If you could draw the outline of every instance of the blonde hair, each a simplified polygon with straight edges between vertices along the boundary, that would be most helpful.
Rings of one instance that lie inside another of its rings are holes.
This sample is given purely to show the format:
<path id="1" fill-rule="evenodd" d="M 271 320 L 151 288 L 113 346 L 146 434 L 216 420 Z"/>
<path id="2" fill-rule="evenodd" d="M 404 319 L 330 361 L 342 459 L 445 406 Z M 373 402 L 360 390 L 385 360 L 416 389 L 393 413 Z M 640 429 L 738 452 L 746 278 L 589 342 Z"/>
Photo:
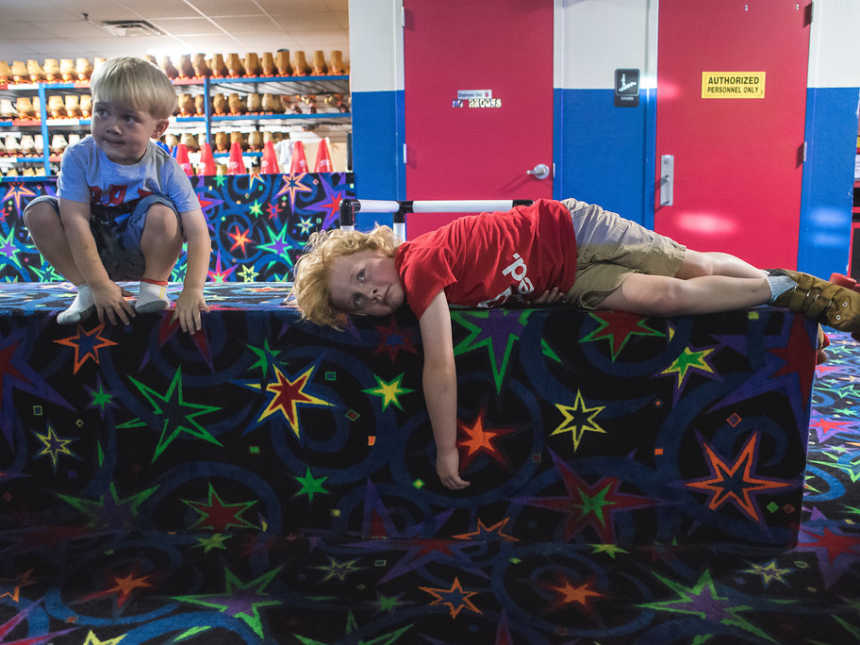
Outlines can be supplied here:
<path id="1" fill-rule="evenodd" d="M 334 259 L 366 250 L 379 251 L 392 258 L 395 254 L 396 244 L 392 228 L 385 226 L 377 226 L 369 233 L 343 229 L 334 229 L 315 233 L 310 236 L 303 255 L 298 259 L 294 268 L 294 282 L 291 294 L 296 307 L 300 310 L 302 318 L 321 326 L 327 326 L 342 330 L 346 320 L 346 314 L 335 308 L 331 302 L 328 281 Z"/>
<path id="2" fill-rule="evenodd" d="M 91 91 L 94 101 L 103 101 L 128 103 L 138 110 L 146 111 L 155 119 L 168 119 L 177 109 L 177 96 L 175 90 L 166 74 L 155 65 L 144 59 L 133 57 L 117 57 L 109 59 L 97 67 L 91 79 Z"/>

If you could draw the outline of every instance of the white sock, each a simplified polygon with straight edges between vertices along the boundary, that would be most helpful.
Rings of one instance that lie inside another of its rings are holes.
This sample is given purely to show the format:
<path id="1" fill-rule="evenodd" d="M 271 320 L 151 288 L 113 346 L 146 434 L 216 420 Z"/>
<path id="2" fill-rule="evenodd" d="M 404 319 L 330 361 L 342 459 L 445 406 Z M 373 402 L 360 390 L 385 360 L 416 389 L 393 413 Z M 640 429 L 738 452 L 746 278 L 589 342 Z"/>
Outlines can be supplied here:
<path id="1" fill-rule="evenodd" d="M 772 304 L 781 295 L 787 291 L 795 287 L 797 283 L 790 277 L 786 275 L 770 275 L 766 277 L 771 294 L 769 302 Z"/>
<path id="2" fill-rule="evenodd" d="M 151 313 L 160 311 L 168 307 L 169 301 L 166 294 L 168 281 L 156 281 L 145 279 L 141 279 L 139 286 L 138 296 L 134 306 L 136 311 L 142 313 Z"/>
<path id="3" fill-rule="evenodd" d="M 78 288 L 77 294 L 71 305 L 65 310 L 59 313 L 57 317 L 57 322 L 64 325 L 75 324 L 91 313 L 94 303 L 91 290 L 87 284 L 80 284 Z"/>

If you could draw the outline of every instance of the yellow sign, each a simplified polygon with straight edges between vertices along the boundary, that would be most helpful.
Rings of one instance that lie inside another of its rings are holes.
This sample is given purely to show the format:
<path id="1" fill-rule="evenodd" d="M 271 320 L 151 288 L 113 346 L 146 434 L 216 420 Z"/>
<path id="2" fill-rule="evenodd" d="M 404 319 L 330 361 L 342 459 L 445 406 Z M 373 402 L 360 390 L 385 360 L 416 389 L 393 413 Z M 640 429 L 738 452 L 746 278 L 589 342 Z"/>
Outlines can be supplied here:
<path id="1" fill-rule="evenodd" d="M 766 72 L 762 71 L 756 72 L 720 72 L 702 71 L 702 80 L 701 99 L 765 99 L 765 86 Z"/>

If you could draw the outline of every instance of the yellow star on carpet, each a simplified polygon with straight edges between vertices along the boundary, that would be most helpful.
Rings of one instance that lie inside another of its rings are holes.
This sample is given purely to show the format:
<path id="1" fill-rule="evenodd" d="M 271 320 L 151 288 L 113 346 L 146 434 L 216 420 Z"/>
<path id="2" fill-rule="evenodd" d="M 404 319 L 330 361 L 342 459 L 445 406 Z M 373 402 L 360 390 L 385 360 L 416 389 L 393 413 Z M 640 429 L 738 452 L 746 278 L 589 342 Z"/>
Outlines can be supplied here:
<path id="1" fill-rule="evenodd" d="M 581 393 L 578 389 L 573 407 L 558 403 L 554 404 L 564 416 L 564 420 L 551 432 L 551 436 L 565 432 L 572 432 L 574 451 L 577 451 L 583 435 L 585 431 L 606 433 L 605 429 L 595 422 L 594 418 L 604 410 L 605 406 L 586 407 Z"/>
<path id="2" fill-rule="evenodd" d="M 126 634 L 113 638 L 106 640 L 102 640 L 98 638 L 92 630 L 90 630 L 87 635 L 82 645 L 117 645 L 126 635 Z"/>

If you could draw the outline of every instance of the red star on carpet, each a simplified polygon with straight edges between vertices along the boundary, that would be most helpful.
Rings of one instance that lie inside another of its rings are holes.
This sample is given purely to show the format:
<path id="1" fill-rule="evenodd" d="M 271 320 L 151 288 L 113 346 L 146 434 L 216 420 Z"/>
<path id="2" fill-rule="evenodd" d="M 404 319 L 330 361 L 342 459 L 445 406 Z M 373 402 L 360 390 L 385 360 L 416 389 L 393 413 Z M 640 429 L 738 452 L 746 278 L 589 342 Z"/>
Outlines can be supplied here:
<path id="1" fill-rule="evenodd" d="M 106 323 L 102 323 L 88 331 L 84 329 L 82 325 L 77 324 L 77 335 L 53 341 L 54 343 L 74 348 L 75 354 L 73 374 L 76 374 L 80 368 L 88 359 L 92 359 L 96 364 L 100 364 L 98 349 L 117 345 L 119 344 L 107 338 L 101 336 L 101 332 L 105 329 Z"/>
<path id="2" fill-rule="evenodd" d="M 794 316 L 789 337 L 785 347 L 768 350 L 773 354 L 781 358 L 786 363 L 773 377 L 778 377 L 785 374 L 797 373 L 800 381 L 801 394 L 804 401 L 809 399 L 811 389 L 815 371 L 813 367 L 815 363 L 814 356 L 816 351 L 805 328 L 805 319 L 800 316 Z"/>
<path id="3" fill-rule="evenodd" d="M 0 393 L 3 393 L 4 380 L 7 375 L 29 384 L 30 382 L 27 378 L 12 365 L 12 359 L 18 347 L 19 343 L 16 341 L 5 347 L 0 348 Z"/>
<path id="4" fill-rule="evenodd" d="M 417 354 L 417 350 L 413 342 L 411 332 L 405 331 L 400 328 L 396 320 L 392 318 L 389 324 L 383 325 L 378 325 L 376 328 L 379 334 L 379 342 L 374 352 L 376 354 L 387 354 L 391 361 L 394 362 L 401 351 Z"/>
<path id="5" fill-rule="evenodd" d="M 460 450 L 461 470 L 465 471 L 471 463 L 479 454 L 483 453 L 488 455 L 508 470 L 509 465 L 507 460 L 493 443 L 495 439 L 513 432 L 513 428 L 502 428 L 484 429 L 484 411 L 482 411 L 473 424 L 469 425 L 458 420 L 458 425 L 461 437 L 465 434 L 465 438 L 458 440 L 458 446 Z"/>
<path id="6" fill-rule="evenodd" d="M 126 577 L 118 577 L 114 576 L 115 585 L 105 590 L 93 593 L 76 600 L 74 604 L 82 604 L 100 598 L 109 596 L 118 593 L 117 606 L 122 607 L 136 588 L 145 588 L 153 586 L 149 581 L 149 576 L 138 578 L 131 572 Z"/>
<path id="7" fill-rule="evenodd" d="M 304 392 L 304 388 L 308 384 L 310 377 L 315 369 L 314 364 L 292 381 L 287 378 L 276 365 L 273 366 L 277 382 L 267 384 L 266 391 L 274 394 L 267 407 L 258 420 L 262 420 L 274 413 L 280 411 L 287 420 L 296 436 L 300 436 L 297 408 L 299 404 L 321 406 L 331 406 L 332 404 Z"/>
<path id="8" fill-rule="evenodd" d="M 457 577 L 456 576 L 452 586 L 448 589 L 419 586 L 420 589 L 434 596 L 434 600 L 429 604 L 434 605 L 443 604 L 448 606 L 451 619 L 456 618 L 458 614 L 464 607 L 478 614 L 483 614 L 473 603 L 470 598 L 478 593 L 477 591 L 464 591 Z"/>
<path id="9" fill-rule="evenodd" d="M 237 224 L 236 227 L 236 233 L 228 233 L 228 236 L 232 238 L 234 242 L 230 249 L 231 252 L 238 247 L 241 247 L 243 256 L 247 257 L 247 251 L 245 247 L 246 244 L 252 244 L 255 242 L 247 236 L 250 232 L 250 229 L 241 230 Z"/>
<path id="10" fill-rule="evenodd" d="M 833 532 L 828 528 L 824 527 L 821 534 L 814 533 L 808 529 L 804 530 L 802 534 L 811 536 L 815 538 L 810 541 L 798 541 L 797 548 L 810 549 L 823 549 L 826 551 L 829 563 L 832 565 L 838 556 L 848 553 L 856 555 L 860 552 L 860 537 L 853 535 L 845 535 Z"/>
<path id="11" fill-rule="evenodd" d="M 663 337 L 664 334 L 645 325 L 645 319 L 641 315 L 620 311 L 602 311 L 598 313 L 590 313 L 589 315 L 600 323 L 600 327 L 583 337 L 579 342 L 589 342 L 607 338 L 610 344 L 611 359 L 614 363 L 617 356 L 628 341 L 634 335 Z M 622 341 L 616 345 L 618 338 Z"/>
<path id="12" fill-rule="evenodd" d="M 600 598 L 605 597 L 605 594 L 595 591 L 592 587 L 594 583 L 593 579 L 588 580 L 577 587 L 567 578 L 565 578 L 556 585 L 542 585 L 547 589 L 555 593 L 556 597 L 553 603 L 548 609 L 550 611 L 572 605 L 578 605 L 585 613 L 590 614 L 594 611 L 591 602 L 591 598 Z"/>
<path id="13" fill-rule="evenodd" d="M 854 430 L 850 427 L 855 423 L 848 421 L 838 421 L 827 418 L 819 418 L 810 422 L 810 429 L 815 429 L 817 432 L 817 438 L 820 443 L 829 439 L 831 435 L 848 430 Z"/>
<path id="14" fill-rule="evenodd" d="M 221 499 L 210 482 L 208 494 L 208 499 L 206 503 L 192 500 L 181 500 L 186 504 L 198 512 L 201 516 L 191 529 L 210 529 L 218 533 L 223 533 L 232 528 L 259 528 L 241 516 L 257 501 L 241 502 L 226 505 Z"/>
<path id="15" fill-rule="evenodd" d="M 708 505 L 709 510 L 716 511 L 726 502 L 731 502 L 747 516 L 758 523 L 764 522 L 758 509 L 750 494 L 766 491 L 773 491 L 796 487 L 795 483 L 776 479 L 755 477 L 752 473 L 756 460 L 758 443 L 760 439 L 760 433 L 754 433 L 749 439 L 734 462 L 730 464 L 720 458 L 711 446 L 703 442 L 703 446 L 711 473 L 711 477 L 685 482 L 685 486 L 707 492 L 711 495 Z"/>

